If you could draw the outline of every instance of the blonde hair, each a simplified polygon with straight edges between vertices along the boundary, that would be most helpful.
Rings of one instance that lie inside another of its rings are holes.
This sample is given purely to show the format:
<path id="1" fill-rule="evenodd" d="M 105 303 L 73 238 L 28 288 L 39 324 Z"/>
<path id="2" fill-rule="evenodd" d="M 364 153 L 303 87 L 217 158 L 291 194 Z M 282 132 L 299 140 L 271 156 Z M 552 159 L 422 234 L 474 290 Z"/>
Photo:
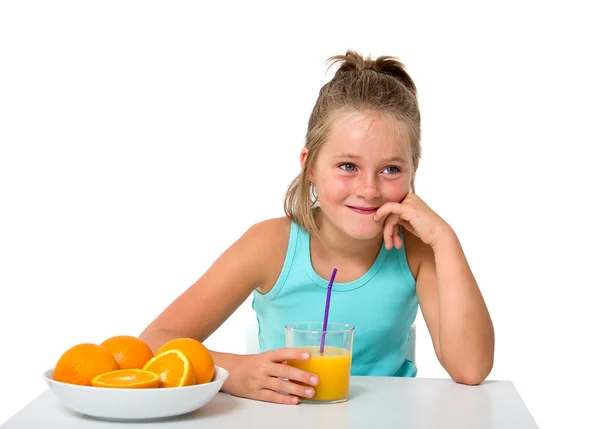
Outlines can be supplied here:
<path id="1" fill-rule="evenodd" d="M 373 111 L 383 113 L 405 128 L 408 139 L 408 149 L 413 171 L 421 155 L 421 138 L 420 115 L 416 87 L 412 79 L 405 70 L 405 66 L 394 57 L 382 55 L 373 61 L 369 56 L 365 58 L 350 49 L 346 54 L 331 57 L 327 60 L 330 64 L 341 63 L 333 78 L 322 87 L 308 122 L 305 147 L 309 151 L 299 174 L 290 184 L 285 197 L 284 208 L 286 216 L 310 233 L 318 236 L 318 229 L 314 218 L 313 209 L 318 203 L 308 176 L 323 145 L 326 141 L 335 122 L 344 115 L 355 112 Z M 411 180 L 411 189 L 414 189 L 414 174 Z"/>

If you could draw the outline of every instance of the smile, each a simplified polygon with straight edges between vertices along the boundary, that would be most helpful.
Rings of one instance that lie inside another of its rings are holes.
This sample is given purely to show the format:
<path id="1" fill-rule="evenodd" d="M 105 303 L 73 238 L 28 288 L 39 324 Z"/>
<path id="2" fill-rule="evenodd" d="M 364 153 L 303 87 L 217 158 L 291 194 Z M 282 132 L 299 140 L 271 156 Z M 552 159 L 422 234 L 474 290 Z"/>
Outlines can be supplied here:
<path id="1" fill-rule="evenodd" d="M 377 211 L 378 207 L 361 207 L 347 206 L 349 209 L 356 213 L 362 214 L 366 215 L 373 214 Z"/>

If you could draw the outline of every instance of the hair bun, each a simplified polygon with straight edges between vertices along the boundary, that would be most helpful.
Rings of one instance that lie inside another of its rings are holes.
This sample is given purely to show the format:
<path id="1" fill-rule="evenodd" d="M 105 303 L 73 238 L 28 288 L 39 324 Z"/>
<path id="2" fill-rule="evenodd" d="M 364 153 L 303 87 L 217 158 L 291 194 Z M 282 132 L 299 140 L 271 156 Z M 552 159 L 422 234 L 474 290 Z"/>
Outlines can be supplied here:
<path id="1" fill-rule="evenodd" d="M 353 50 L 348 50 L 345 55 L 337 55 L 329 58 L 327 61 L 331 63 L 329 67 L 337 63 L 341 63 L 334 76 L 334 80 L 341 78 L 348 73 L 360 73 L 366 70 L 370 70 L 391 76 L 397 79 L 403 84 L 416 96 L 417 92 L 416 85 L 405 69 L 405 65 L 399 61 L 396 57 L 390 56 L 380 56 L 374 60 L 369 56 L 364 57 Z"/>

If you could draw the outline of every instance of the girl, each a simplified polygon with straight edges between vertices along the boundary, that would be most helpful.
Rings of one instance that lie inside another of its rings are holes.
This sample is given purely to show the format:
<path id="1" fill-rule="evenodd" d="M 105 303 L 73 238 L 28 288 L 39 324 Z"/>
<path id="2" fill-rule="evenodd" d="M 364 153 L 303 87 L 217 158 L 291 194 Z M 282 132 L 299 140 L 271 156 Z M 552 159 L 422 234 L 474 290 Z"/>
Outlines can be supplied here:
<path id="1" fill-rule="evenodd" d="M 301 171 L 289 187 L 285 201 L 285 217 L 266 220 L 253 226 L 218 258 L 205 274 L 163 311 L 139 336 L 155 351 L 167 341 L 177 337 L 192 337 L 204 342 L 251 294 L 259 325 L 260 354 L 236 355 L 211 351 L 216 364 L 231 372 L 222 390 L 238 396 L 279 403 L 298 404 L 298 396 L 313 396 L 314 390 L 305 386 L 319 384 L 316 376 L 285 364 L 286 360 L 310 358 L 300 350 L 285 347 L 284 325 L 292 322 L 321 320 L 327 283 L 334 267 L 338 269 L 332 293 L 329 320 L 355 326 L 352 375 L 416 376 L 416 367 L 406 356 L 410 330 L 420 305 L 438 360 L 455 382 L 479 385 L 492 370 L 494 350 L 494 333 L 490 316 L 457 237 L 452 228 L 414 193 L 414 179 L 420 157 L 420 116 L 415 85 L 402 64 L 392 57 L 364 58 L 353 51 L 329 59 L 333 63 L 341 63 L 332 80 L 322 87 L 309 120 L 305 146 L 300 153 Z"/>

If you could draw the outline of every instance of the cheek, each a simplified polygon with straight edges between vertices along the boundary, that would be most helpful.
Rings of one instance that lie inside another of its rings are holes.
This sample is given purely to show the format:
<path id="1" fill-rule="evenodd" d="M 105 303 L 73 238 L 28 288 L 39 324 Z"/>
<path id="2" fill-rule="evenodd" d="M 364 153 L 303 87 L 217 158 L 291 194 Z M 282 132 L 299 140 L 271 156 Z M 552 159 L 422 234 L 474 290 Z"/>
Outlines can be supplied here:
<path id="1" fill-rule="evenodd" d="M 341 177 L 337 176 L 331 176 L 322 182 L 322 186 L 318 194 L 329 199 L 342 199 L 346 198 L 351 191 L 351 185 L 350 181 L 346 178 Z"/>
<path id="2" fill-rule="evenodd" d="M 401 184 L 397 183 L 389 183 L 382 187 L 382 195 L 385 200 L 388 201 L 398 202 L 402 201 L 409 191 L 410 185 L 407 181 L 407 183 L 402 182 Z"/>

